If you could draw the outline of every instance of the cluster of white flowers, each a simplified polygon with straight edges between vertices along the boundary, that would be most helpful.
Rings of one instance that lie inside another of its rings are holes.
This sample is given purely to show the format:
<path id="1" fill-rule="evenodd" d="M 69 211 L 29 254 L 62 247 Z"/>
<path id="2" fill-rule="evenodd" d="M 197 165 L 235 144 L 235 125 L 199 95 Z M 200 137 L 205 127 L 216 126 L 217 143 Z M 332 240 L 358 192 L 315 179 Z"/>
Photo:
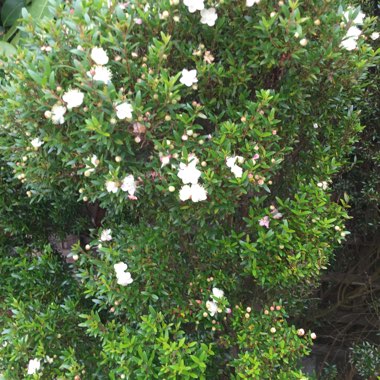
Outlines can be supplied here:
<path id="1" fill-rule="evenodd" d="M 206 307 L 209 313 L 212 317 L 217 313 L 223 312 L 222 311 L 222 309 L 218 307 L 218 303 L 224 296 L 224 291 L 217 288 L 213 288 L 211 298 L 212 298 L 211 302 L 209 299 L 206 303 Z"/>
<path id="2" fill-rule="evenodd" d="M 119 188 L 120 187 L 122 191 L 127 192 L 130 199 L 138 199 L 135 197 L 136 187 L 136 183 L 134 178 L 133 175 L 128 175 L 122 180 L 121 184 L 118 182 L 110 180 L 106 181 L 105 185 L 107 192 L 116 194 L 118 192 Z"/>
<path id="3" fill-rule="evenodd" d="M 27 371 L 28 375 L 32 375 L 39 371 L 41 366 L 40 360 L 36 359 L 31 359 L 28 364 L 28 368 Z"/>
<path id="4" fill-rule="evenodd" d="M 184 0 L 184 4 L 188 9 L 190 13 L 193 13 L 197 11 L 200 11 L 201 15 L 201 22 L 202 24 L 206 24 L 210 26 L 214 26 L 216 21 L 218 17 L 216 11 L 217 10 L 213 7 L 206 9 L 204 4 L 204 0 Z"/>
<path id="5" fill-rule="evenodd" d="M 235 156 L 231 157 L 227 157 L 226 160 L 226 165 L 230 168 L 232 173 L 234 174 L 236 178 L 241 178 L 243 173 L 243 169 L 241 167 L 236 164 L 236 161 L 241 164 L 244 162 L 244 158 L 240 156 Z"/>
<path id="6" fill-rule="evenodd" d="M 120 263 L 114 264 L 114 268 L 116 275 L 117 279 L 117 283 L 122 286 L 126 286 L 132 283 L 133 281 L 132 277 L 130 272 L 126 272 L 127 268 L 128 270 L 128 265 L 123 262 L 118 262 Z"/>
<path id="7" fill-rule="evenodd" d="M 190 87 L 194 84 L 198 82 L 197 75 L 197 70 L 194 69 L 192 70 L 183 69 L 182 71 L 182 75 L 180 79 L 180 82 L 188 87 Z"/>
<path id="8" fill-rule="evenodd" d="M 189 157 L 189 164 L 180 163 L 178 174 L 178 176 L 182 181 L 184 185 L 180 190 L 179 195 L 181 201 L 185 201 L 190 199 L 194 202 L 202 201 L 207 199 L 207 191 L 198 183 L 201 173 L 196 167 L 196 166 L 199 161 L 195 155 Z"/>
<path id="9" fill-rule="evenodd" d="M 65 116 L 67 109 L 70 110 L 73 108 L 78 107 L 83 103 L 84 98 L 84 94 L 80 90 L 76 89 L 71 89 L 64 93 L 62 97 L 63 102 L 67 104 L 67 108 L 59 103 L 55 104 L 50 111 L 45 111 L 45 117 L 52 120 L 53 124 L 60 125 L 65 122 L 64 114 Z"/>
<path id="10" fill-rule="evenodd" d="M 105 67 L 105 66 L 109 61 L 108 55 L 104 49 L 99 47 L 94 47 L 91 52 L 91 58 L 95 64 L 87 74 L 90 77 L 94 80 L 102 82 L 105 84 L 109 84 L 112 78 L 112 73 L 109 68 Z"/>
<path id="11" fill-rule="evenodd" d="M 349 51 L 354 50 L 357 46 L 357 41 L 362 32 L 356 25 L 362 25 L 364 21 L 365 15 L 364 13 L 360 11 L 356 17 L 352 20 L 351 21 L 352 24 L 347 31 L 345 36 L 343 40 L 340 45 L 342 47 Z M 350 21 L 351 9 L 352 8 L 348 8 L 348 10 L 343 14 L 344 18 L 346 21 Z"/>

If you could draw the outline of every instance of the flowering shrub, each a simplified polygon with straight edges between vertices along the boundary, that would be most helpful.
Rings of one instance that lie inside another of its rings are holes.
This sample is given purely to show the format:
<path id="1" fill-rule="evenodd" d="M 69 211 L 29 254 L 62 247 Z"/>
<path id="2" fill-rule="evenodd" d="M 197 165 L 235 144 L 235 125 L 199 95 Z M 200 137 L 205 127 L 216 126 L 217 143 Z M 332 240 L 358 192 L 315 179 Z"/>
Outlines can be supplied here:
<path id="1" fill-rule="evenodd" d="M 301 291 L 307 291 L 327 264 L 333 250 L 346 236 L 344 208 L 331 200 L 329 186 L 332 176 L 339 170 L 362 128 L 353 101 L 363 93 L 367 69 L 375 62 L 376 54 L 364 39 L 374 32 L 371 21 L 358 10 L 333 2 L 213 1 L 132 1 L 120 4 L 96 0 L 82 0 L 69 6 L 57 5 L 51 9 L 55 17 L 34 23 L 25 12 L 21 35 L 23 47 L 15 56 L 1 61 L 1 159 L 14 176 L 1 185 L 1 194 L 17 188 L 17 196 L 31 202 L 33 210 L 42 204 L 53 214 L 77 204 L 71 225 L 78 225 L 84 208 L 102 210 L 102 218 L 92 218 L 93 228 L 80 230 L 89 242 L 73 246 L 71 268 L 60 268 L 56 260 L 49 273 L 62 272 L 62 284 L 70 284 L 64 299 L 61 293 L 35 294 L 33 315 L 27 301 L 13 303 L 23 285 L 44 288 L 44 265 L 22 281 L 1 303 L 2 313 L 12 308 L 4 324 L 8 326 L 18 319 L 20 328 L 9 330 L 2 339 L 12 348 L 4 350 L 0 369 L 10 378 L 31 375 L 44 377 L 71 376 L 89 378 L 201 378 L 304 378 L 298 366 L 299 358 L 309 352 L 313 335 L 288 323 L 283 305 L 291 305 Z M 34 340 L 21 337 L 47 323 L 47 336 L 34 335 Z M 43 220 L 36 218 L 24 222 L 25 228 L 43 229 Z M 32 259 L 28 250 L 17 253 L 26 268 Z M 46 347 L 51 340 L 57 344 L 52 364 Z M 264 304 L 280 297 L 286 298 L 266 311 Z M 8 213 L 18 209 L 11 199 Z M 10 228 L 9 237 L 16 236 L 18 229 Z M 6 262 L 15 260 L 11 254 L 4 254 Z M 13 265 L 3 277 L 9 280 Z M 55 333 L 64 338 L 56 343 Z M 43 303 L 49 298 L 47 312 Z"/>

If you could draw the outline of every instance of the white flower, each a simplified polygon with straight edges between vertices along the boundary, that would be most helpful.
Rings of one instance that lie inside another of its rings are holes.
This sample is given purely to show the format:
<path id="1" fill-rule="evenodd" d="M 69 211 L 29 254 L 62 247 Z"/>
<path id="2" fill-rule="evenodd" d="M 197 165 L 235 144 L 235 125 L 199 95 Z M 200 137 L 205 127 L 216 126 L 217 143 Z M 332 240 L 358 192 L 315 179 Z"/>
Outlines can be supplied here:
<path id="1" fill-rule="evenodd" d="M 111 231 L 112 233 L 111 229 L 106 229 L 104 230 L 103 230 L 100 237 L 100 241 L 110 241 L 112 240 Z"/>
<path id="2" fill-rule="evenodd" d="M 116 274 L 117 276 L 117 284 L 122 285 L 120 286 L 125 286 L 132 283 L 133 281 L 132 277 L 130 272 L 121 272 Z"/>
<path id="3" fill-rule="evenodd" d="M 99 163 L 98 157 L 94 154 L 91 158 L 91 162 L 93 166 L 97 167 Z"/>
<path id="4" fill-rule="evenodd" d="M 195 11 L 200 10 L 200 11 L 204 9 L 204 0 L 184 0 L 184 5 L 187 6 L 190 13 L 194 13 Z"/>
<path id="5" fill-rule="evenodd" d="M 183 69 L 182 71 L 182 75 L 180 79 L 180 82 L 185 85 L 189 87 L 191 87 L 193 84 L 198 82 L 198 79 L 196 78 L 197 72 L 198 71 L 194 69 L 192 70 Z"/>
<path id="6" fill-rule="evenodd" d="M 90 168 L 84 171 L 86 172 L 83 173 L 85 177 L 89 177 L 95 170 L 94 168 Z M 87 165 L 86 167 L 88 167 Z"/>
<path id="7" fill-rule="evenodd" d="M 28 364 L 28 372 L 26 372 L 30 375 L 35 374 L 40 368 L 40 360 L 36 359 L 31 359 Z"/>
<path id="8" fill-rule="evenodd" d="M 181 201 L 185 201 L 190 199 L 191 197 L 191 187 L 189 185 L 185 185 L 180 189 L 179 196 Z"/>
<path id="9" fill-rule="evenodd" d="M 66 107 L 57 104 L 53 106 L 51 112 L 52 114 L 51 119 L 54 125 L 55 124 L 63 124 L 65 120 L 63 115 L 66 113 Z"/>
<path id="10" fill-rule="evenodd" d="M 214 288 L 212 289 L 213 297 L 214 297 L 219 299 L 224 297 L 224 291 L 220 289 L 216 288 Z"/>
<path id="11" fill-rule="evenodd" d="M 358 15 L 352 20 L 352 24 L 355 25 L 362 25 L 364 21 L 365 17 L 365 15 L 363 12 L 359 11 Z M 348 10 L 343 13 L 344 18 L 348 21 L 350 20 L 350 13 L 352 13 L 351 9 L 353 8 L 349 7 Z"/>
<path id="12" fill-rule="evenodd" d="M 200 20 L 202 24 L 206 24 L 210 26 L 214 26 L 216 21 L 218 17 L 216 11 L 216 9 L 212 7 L 213 8 L 206 9 L 202 9 L 201 12 L 201 20 Z"/>
<path id="13" fill-rule="evenodd" d="M 31 145 L 36 149 L 37 149 L 45 143 L 38 138 L 34 138 L 31 142 Z"/>
<path id="14" fill-rule="evenodd" d="M 62 96 L 63 101 L 67 103 L 67 107 L 69 110 L 75 107 L 79 107 L 83 102 L 84 98 L 84 94 L 80 91 L 77 89 L 73 89 L 68 91 Z"/>
<path id="15" fill-rule="evenodd" d="M 327 181 L 324 181 L 320 182 L 316 185 L 319 187 L 323 189 L 323 190 L 327 190 L 328 188 L 328 183 Z"/>
<path id="16" fill-rule="evenodd" d="M 195 184 L 197 183 L 200 176 L 201 176 L 201 172 L 196 168 L 196 160 L 193 160 L 187 165 L 181 162 L 179 166 L 178 177 L 182 180 L 183 184 Z"/>
<path id="17" fill-rule="evenodd" d="M 114 264 L 114 268 L 116 275 L 117 279 L 117 283 L 120 285 L 125 286 L 133 282 L 130 272 L 126 272 L 127 268 L 128 270 L 128 265 L 123 262 L 118 262 L 120 263 Z"/>
<path id="18" fill-rule="evenodd" d="M 350 39 L 346 39 L 341 42 L 340 46 L 344 48 L 349 51 L 350 51 L 354 50 L 357 46 L 357 42 L 356 39 L 348 38 Z"/>
<path id="19" fill-rule="evenodd" d="M 380 34 L 379 32 L 373 32 L 370 36 L 372 40 L 377 40 L 379 38 Z"/>
<path id="20" fill-rule="evenodd" d="M 231 172 L 235 175 L 236 178 L 241 178 L 243 173 L 243 169 L 237 165 L 235 165 L 231 168 Z"/>
<path id="21" fill-rule="evenodd" d="M 191 199 L 193 202 L 197 202 L 202 201 L 207 199 L 207 192 L 204 187 L 198 184 L 193 184 L 191 187 Z"/>
<path id="22" fill-rule="evenodd" d="M 94 47 L 91 52 L 91 57 L 94 62 L 98 65 L 105 65 L 108 63 L 109 59 L 106 52 L 103 48 Z"/>
<path id="23" fill-rule="evenodd" d="M 237 159 L 237 157 L 235 156 L 233 157 L 226 157 L 226 165 L 230 168 L 232 168 L 234 166 Z"/>
<path id="24" fill-rule="evenodd" d="M 114 264 L 114 269 L 117 274 L 121 272 L 125 272 L 128 268 L 128 265 L 123 262 L 118 262 L 120 263 Z"/>
<path id="25" fill-rule="evenodd" d="M 358 27 L 354 26 L 353 26 L 348 29 L 346 34 L 346 38 L 352 38 L 356 40 L 358 39 L 362 32 Z"/>
<path id="26" fill-rule="evenodd" d="M 232 157 L 226 157 L 226 165 L 230 168 L 232 173 L 234 174 L 236 178 L 241 178 L 243 173 L 243 169 L 234 163 L 238 160 L 238 162 L 243 162 L 244 160 L 244 158 L 240 156 L 234 156 Z"/>
<path id="27" fill-rule="evenodd" d="M 198 184 L 192 184 L 191 186 L 187 185 L 183 186 L 180 190 L 179 195 L 181 201 L 185 201 L 190 199 L 194 202 L 197 202 L 202 201 L 207 199 L 207 192 L 204 188 L 204 187 Z"/>
<path id="28" fill-rule="evenodd" d="M 251 7 L 255 4 L 257 4 L 261 1 L 259 0 L 246 0 L 246 5 L 247 7 Z"/>
<path id="29" fill-rule="evenodd" d="M 134 195 L 136 190 L 136 186 L 135 181 L 133 175 L 129 175 L 123 179 L 121 187 L 122 190 L 129 193 L 129 195 Z"/>
<path id="30" fill-rule="evenodd" d="M 359 37 L 361 34 L 361 30 L 355 26 L 351 26 L 348 30 L 344 39 L 341 43 L 340 46 L 350 51 L 355 49 L 357 46 L 357 41 Z"/>
<path id="31" fill-rule="evenodd" d="M 218 308 L 217 304 L 213 301 L 207 301 L 206 303 L 206 307 L 209 312 L 212 317 L 217 313 L 218 309 Z"/>
<path id="32" fill-rule="evenodd" d="M 120 119 L 124 119 L 126 118 L 131 119 L 132 117 L 132 113 L 133 109 L 132 105 L 126 102 L 123 103 L 115 107 L 117 116 Z"/>
<path id="33" fill-rule="evenodd" d="M 106 185 L 106 189 L 110 194 L 110 192 L 115 193 L 117 193 L 118 189 L 118 184 L 114 181 L 109 181 L 111 180 L 107 181 L 106 182 L 105 187 Z"/>
<path id="34" fill-rule="evenodd" d="M 112 72 L 108 68 L 101 66 L 94 66 L 87 74 L 88 76 L 93 78 L 93 80 L 102 82 L 106 84 L 110 83 L 110 82 L 112 78 Z"/>

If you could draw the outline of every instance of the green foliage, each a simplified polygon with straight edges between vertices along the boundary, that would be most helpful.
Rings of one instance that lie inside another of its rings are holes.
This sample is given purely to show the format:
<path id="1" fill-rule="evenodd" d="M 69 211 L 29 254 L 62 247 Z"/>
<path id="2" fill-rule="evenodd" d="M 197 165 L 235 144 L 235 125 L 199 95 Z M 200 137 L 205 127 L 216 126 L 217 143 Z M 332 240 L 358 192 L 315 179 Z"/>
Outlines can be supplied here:
<path id="1" fill-rule="evenodd" d="M 191 13 L 183 3 L 132 1 L 125 6 L 97 0 L 82 0 L 68 6 L 61 4 L 51 7 L 52 17 L 37 21 L 32 17 L 43 13 L 39 6 L 23 12 L 19 47 L 15 55 L 1 61 L 0 128 L 1 157 L 5 179 L 0 184 L 0 195 L 6 208 L 0 212 L 7 217 L 25 207 L 30 218 L 18 218 L 0 227 L 15 238 L 30 233 L 44 239 L 39 212 L 48 212 L 50 229 L 69 232 L 80 226 L 90 243 L 73 245 L 71 254 L 73 265 L 59 267 L 57 258 L 37 259 L 45 263 L 28 278 L 24 274 L 32 259 L 27 251 L 19 251 L 21 286 L 9 289 L 15 263 L 11 254 L 3 254 L 8 266 L 4 278 L 3 310 L 14 310 L 3 323 L 10 349 L 4 353 L 0 368 L 9 378 L 23 374 L 30 359 L 42 360 L 35 377 L 80 376 L 87 378 L 175 379 L 208 378 L 305 378 L 299 367 L 299 359 L 310 351 L 311 332 L 301 333 L 286 320 L 300 294 L 309 290 L 328 263 L 334 249 L 345 237 L 346 202 L 333 203 L 329 186 L 333 176 L 347 163 L 347 156 L 362 129 L 358 110 L 352 105 L 365 93 L 367 70 L 376 63 L 377 54 L 362 38 L 373 31 L 371 19 L 365 21 L 357 49 L 349 52 L 339 45 L 360 9 L 352 10 L 345 23 L 340 26 L 345 8 L 336 2 L 288 2 L 283 5 L 264 0 L 250 9 L 243 0 L 218 2 L 216 26 L 201 24 L 199 12 Z M 81 221 L 83 207 L 104 209 L 104 217 L 90 230 Z M 49 285 L 51 293 L 28 300 L 16 296 L 23 286 L 38 290 Z M 46 342 L 51 340 L 56 358 L 49 364 Z M 196 70 L 196 78 L 187 83 L 183 69 Z M 44 279 L 49 260 L 56 264 L 49 272 L 62 274 Z M 284 299 L 266 313 L 264 305 L 280 298 Z M 56 288 L 59 283 L 69 286 L 66 293 Z M 34 338 L 21 338 L 30 330 Z"/>
<path id="2" fill-rule="evenodd" d="M 350 363 L 355 367 L 359 375 L 366 379 L 373 378 L 380 375 L 380 350 L 379 346 L 373 345 L 368 342 L 362 342 L 362 343 L 354 345 L 351 349 Z"/>

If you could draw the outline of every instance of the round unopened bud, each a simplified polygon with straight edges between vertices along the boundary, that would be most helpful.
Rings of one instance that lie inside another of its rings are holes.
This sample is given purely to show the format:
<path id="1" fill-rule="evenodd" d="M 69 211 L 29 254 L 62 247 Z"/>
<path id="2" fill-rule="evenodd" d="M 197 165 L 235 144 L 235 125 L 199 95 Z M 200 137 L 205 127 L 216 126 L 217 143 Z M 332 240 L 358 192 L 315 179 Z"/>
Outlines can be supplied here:
<path id="1" fill-rule="evenodd" d="M 180 21 L 180 17 L 177 15 L 173 17 L 173 21 L 175 22 L 179 22 Z"/>
<path id="2" fill-rule="evenodd" d="M 171 120 L 171 116 L 170 115 L 166 115 L 165 117 L 165 121 L 170 121 Z"/>
<path id="3" fill-rule="evenodd" d="M 218 322 L 216 320 L 212 320 L 212 324 L 216 324 Z"/>
<path id="4" fill-rule="evenodd" d="M 57 86 L 56 89 L 56 91 L 59 91 L 57 92 L 62 91 L 62 87 L 61 86 Z"/>
<path id="5" fill-rule="evenodd" d="M 298 329 L 297 331 L 297 335 L 302 337 L 302 335 L 303 337 L 305 333 L 304 329 L 300 328 L 302 329 Z"/>
<path id="6" fill-rule="evenodd" d="M 300 45 L 304 47 L 308 44 L 308 40 L 305 38 L 304 38 L 300 40 Z"/>
<path id="7" fill-rule="evenodd" d="M 212 331 L 216 331 L 216 329 L 213 325 L 212 330 Z"/>
<path id="8" fill-rule="evenodd" d="M 169 12 L 165 10 L 165 11 L 162 12 L 162 18 L 165 19 L 169 17 Z"/>
<path id="9" fill-rule="evenodd" d="M 336 226 L 334 228 L 336 231 L 340 231 L 342 229 L 338 226 Z"/>
<path id="10" fill-rule="evenodd" d="M 178 159 L 179 155 L 178 153 L 175 153 L 171 156 L 175 159 Z"/>
<path id="11" fill-rule="evenodd" d="M 32 192 L 30 190 L 26 192 L 27 196 L 30 197 L 32 196 Z"/>
<path id="12" fill-rule="evenodd" d="M 120 156 L 116 156 L 115 159 L 116 162 L 119 163 L 122 161 L 122 157 Z"/>
<path id="13" fill-rule="evenodd" d="M 27 161 L 28 157 L 27 156 L 23 156 L 22 159 L 24 162 Z"/>
<path id="14" fill-rule="evenodd" d="M 295 32 L 294 36 L 295 38 L 299 38 L 299 33 L 297 32 Z"/>
<path id="15" fill-rule="evenodd" d="M 173 186 L 169 186 L 168 190 L 170 191 L 168 192 L 174 192 L 175 191 L 175 187 Z"/>
<path id="16" fill-rule="evenodd" d="M 86 196 L 84 196 L 83 199 L 84 202 L 87 202 L 88 201 L 88 197 Z"/>
<path id="17" fill-rule="evenodd" d="M 314 22 L 315 25 L 318 26 L 322 23 L 321 22 L 319 19 L 316 19 Z"/>
<path id="18" fill-rule="evenodd" d="M 245 317 L 246 319 L 250 318 L 250 314 L 249 313 L 245 313 Z"/>
<path id="19" fill-rule="evenodd" d="M 76 254 L 75 253 L 72 257 L 74 261 L 77 261 L 79 258 L 80 257 Z"/>
<path id="20" fill-rule="evenodd" d="M 188 140 L 188 136 L 184 134 L 184 136 L 183 134 L 181 138 L 183 141 L 187 141 Z"/>
<path id="21" fill-rule="evenodd" d="M 115 308 L 113 307 L 111 307 L 110 310 L 111 313 L 114 313 L 115 312 Z"/>
<path id="22" fill-rule="evenodd" d="M 246 310 L 249 314 L 250 313 L 252 309 L 250 308 L 252 307 L 247 307 Z"/>
<path id="23" fill-rule="evenodd" d="M 245 116 L 242 116 L 241 118 L 241 122 L 246 122 L 246 120 L 247 120 Z"/>
<path id="24" fill-rule="evenodd" d="M 85 189 L 84 188 L 80 188 L 79 191 L 80 194 L 84 193 Z"/>
<path id="25" fill-rule="evenodd" d="M 279 7 L 280 6 L 283 6 L 284 4 L 285 3 L 281 0 L 278 2 Z"/>
<path id="26" fill-rule="evenodd" d="M 91 245 L 87 244 L 86 243 L 85 250 L 87 250 L 87 251 L 91 249 Z"/>
<path id="27" fill-rule="evenodd" d="M 201 164 L 202 167 L 206 167 L 207 166 L 207 162 L 206 161 L 202 161 Z"/>
<path id="28" fill-rule="evenodd" d="M 140 143 L 141 142 L 141 138 L 138 136 L 136 136 L 134 140 L 136 143 Z"/>
<path id="29" fill-rule="evenodd" d="M 117 121 L 115 118 L 111 118 L 110 121 L 111 124 L 114 125 L 118 122 Z"/>
<path id="30" fill-rule="evenodd" d="M 76 375 L 74 378 L 74 380 L 80 380 L 81 379 L 79 375 Z"/>
<path id="31" fill-rule="evenodd" d="M 270 15 L 270 17 L 275 17 L 276 16 L 276 12 L 271 12 Z"/>
<path id="32" fill-rule="evenodd" d="M 275 333 L 276 332 L 276 328 L 274 327 L 273 326 L 270 330 L 271 333 Z"/>
<path id="33" fill-rule="evenodd" d="M 203 315 L 203 317 L 207 317 L 208 316 L 207 312 L 204 312 Z"/>
<path id="34" fill-rule="evenodd" d="M 200 144 L 198 145 L 203 145 L 204 144 L 204 140 L 202 139 L 201 140 L 200 139 L 198 143 Z"/>
<path id="35" fill-rule="evenodd" d="M 315 340 L 317 337 L 315 333 L 313 333 L 315 332 L 311 333 L 310 337 L 311 335 L 311 339 Z"/>
<path id="36" fill-rule="evenodd" d="M 51 111 L 45 111 L 44 115 L 46 117 L 44 118 L 50 119 L 52 115 Z"/>
<path id="37" fill-rule="evenodd" d="M 274 306 L 271 306 L 270 309 L 272 311 L 276 310 L 275 309 Z"/>
<path id="38" fill-rule="evenodd" d="M 192 136 L 194 132 L 192 131 L 194 130 L 187 130 L 186 133 L 188 136 Z"/>
<path id="39" fill-rule="evenodd" d="M 276 310 L 279 310 L 277 311 L 281 310 L 281 306 L 279 305 L 277 305 L 276 308 Z"/>
<path id="40" fill-rule="evenodd" d="M 158 94 L 154 94 L 153 97 L 156 101 L 159 97 Z"/>

